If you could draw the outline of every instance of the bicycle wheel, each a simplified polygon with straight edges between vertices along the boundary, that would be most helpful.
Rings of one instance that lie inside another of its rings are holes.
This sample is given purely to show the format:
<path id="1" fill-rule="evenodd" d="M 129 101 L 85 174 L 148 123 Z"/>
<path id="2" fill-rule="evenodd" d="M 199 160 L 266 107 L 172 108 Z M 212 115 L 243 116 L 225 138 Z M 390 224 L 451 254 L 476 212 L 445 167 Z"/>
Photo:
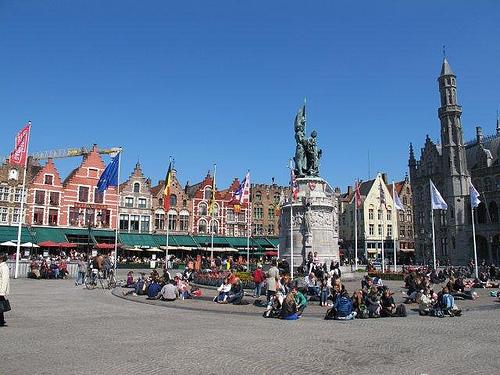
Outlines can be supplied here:
<path id="1" fill-rule="evenodd" d="M 116 279 L 114 275 L 111 275 L 108 279 L 108 289 L 111 289 L 115 288 L 117 284 Z"/>
<path id="2" fill-rule="evenodd" d="M 92 277 L 86 276 L 85 279 L 84 283 L 86 288 L 90 290 L 94 289 L 96 286 L 96 284 Z"/>

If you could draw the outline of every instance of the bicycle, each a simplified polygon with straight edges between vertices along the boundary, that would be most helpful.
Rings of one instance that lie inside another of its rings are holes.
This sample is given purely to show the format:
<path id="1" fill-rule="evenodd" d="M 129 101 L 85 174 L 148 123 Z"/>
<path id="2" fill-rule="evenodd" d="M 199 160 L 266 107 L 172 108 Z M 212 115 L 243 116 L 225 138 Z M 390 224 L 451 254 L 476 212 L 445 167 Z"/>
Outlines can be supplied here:
<path id="1" fill-rule="evenodd" d="M 116 287 L 117 283 L 115 275 L 114 270 L 109 270 L 108 274 L 106 278 L 104 277 L 103 272 L 93 268 L 87 272 L 84 282 L 86 288 L 90 290 L 95 289 L 99 283 L 102 289 L 112 289 Z"/>

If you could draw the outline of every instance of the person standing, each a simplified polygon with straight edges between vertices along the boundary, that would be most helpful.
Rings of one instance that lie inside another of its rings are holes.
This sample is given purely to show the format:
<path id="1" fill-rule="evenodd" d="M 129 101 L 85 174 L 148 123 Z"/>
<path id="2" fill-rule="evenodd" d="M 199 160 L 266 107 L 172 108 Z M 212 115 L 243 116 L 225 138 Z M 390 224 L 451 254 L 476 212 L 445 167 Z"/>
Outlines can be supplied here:
<path id="1" fill-rule="evenodd" d="M 8 296 L 10 291 L 9 273 L 9 269 L 6 262 L 8 258 L 6 254 L 2 254 L 0 257 L 0 302 L 6 301 L 6 296 Z M 5 322 L 3 309 L 0 308 L 0 327 L 6 326 L 6 322 Z"/>
<path id="2" fill-rule="evenodd" d="M 254 295 L 255 298 L 260 298 L 261 294 L 262 286 L 264 279 L 265 281 L 264 273 L 262 270 L 262 265 L 259 264 L 253 274 L 253 280 L 255 284 Z"/>
<path id="3" fill-rule="evenodd" d="M 272 267 L 268 270 L 267 275 L 266 282 L 267 280 L 267 301 L 269 302 L 271 298 L 272 297 L 276 294 L 277 286 L 279 279 L 279 270 L 277 266 L 277 260 L 273 260 Z"/>

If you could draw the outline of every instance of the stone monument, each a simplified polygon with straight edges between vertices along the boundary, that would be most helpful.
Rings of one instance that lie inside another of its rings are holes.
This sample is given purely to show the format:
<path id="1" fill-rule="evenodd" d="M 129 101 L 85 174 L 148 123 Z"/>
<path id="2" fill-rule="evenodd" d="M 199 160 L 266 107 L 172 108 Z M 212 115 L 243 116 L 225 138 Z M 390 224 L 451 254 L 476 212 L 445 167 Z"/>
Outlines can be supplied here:
<path id="1" fill-rule="evenodd" d="M 319 176 L 319 161 L 323 152 L 317 148 L 317 132 L 313 131 L 310 137 L 306 138 L 306 110 L 304 105 L 297 113 L 294 126 L 296 146 L 293 169 L 295 179 L 293 191 L 281 210 L 280 223 L 280 257 L 286 259 L 291 265 L 291 239 L 293 235 L 293 263 L 295 269 L 305 263 L 309 253 L 317 253 L 320 262 L 339 261 L 339 252 L 338 237 L 339 231 L 337 199 L 333 190 L 327 182 Z"/>

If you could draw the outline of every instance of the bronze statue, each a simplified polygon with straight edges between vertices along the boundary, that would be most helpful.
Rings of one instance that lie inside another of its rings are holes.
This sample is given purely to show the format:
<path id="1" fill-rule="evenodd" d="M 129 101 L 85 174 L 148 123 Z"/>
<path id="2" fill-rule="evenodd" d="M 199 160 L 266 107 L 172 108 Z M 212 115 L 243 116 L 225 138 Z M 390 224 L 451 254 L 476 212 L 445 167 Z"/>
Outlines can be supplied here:
<path id="1" fill-rule="evenodd" d="M 294 131 L 295 129 L 296 150 L 294 159 L 295 163 L 295 173 L 296 177 L 319 177 L 319 160 L 322 155 L 322 150 L 318 150 L 317 143 L 317 132 L 313 131 L 310 138 L 305 138 L 306 119 L 305 104 L 298 112 L 295 118 Z"/>

